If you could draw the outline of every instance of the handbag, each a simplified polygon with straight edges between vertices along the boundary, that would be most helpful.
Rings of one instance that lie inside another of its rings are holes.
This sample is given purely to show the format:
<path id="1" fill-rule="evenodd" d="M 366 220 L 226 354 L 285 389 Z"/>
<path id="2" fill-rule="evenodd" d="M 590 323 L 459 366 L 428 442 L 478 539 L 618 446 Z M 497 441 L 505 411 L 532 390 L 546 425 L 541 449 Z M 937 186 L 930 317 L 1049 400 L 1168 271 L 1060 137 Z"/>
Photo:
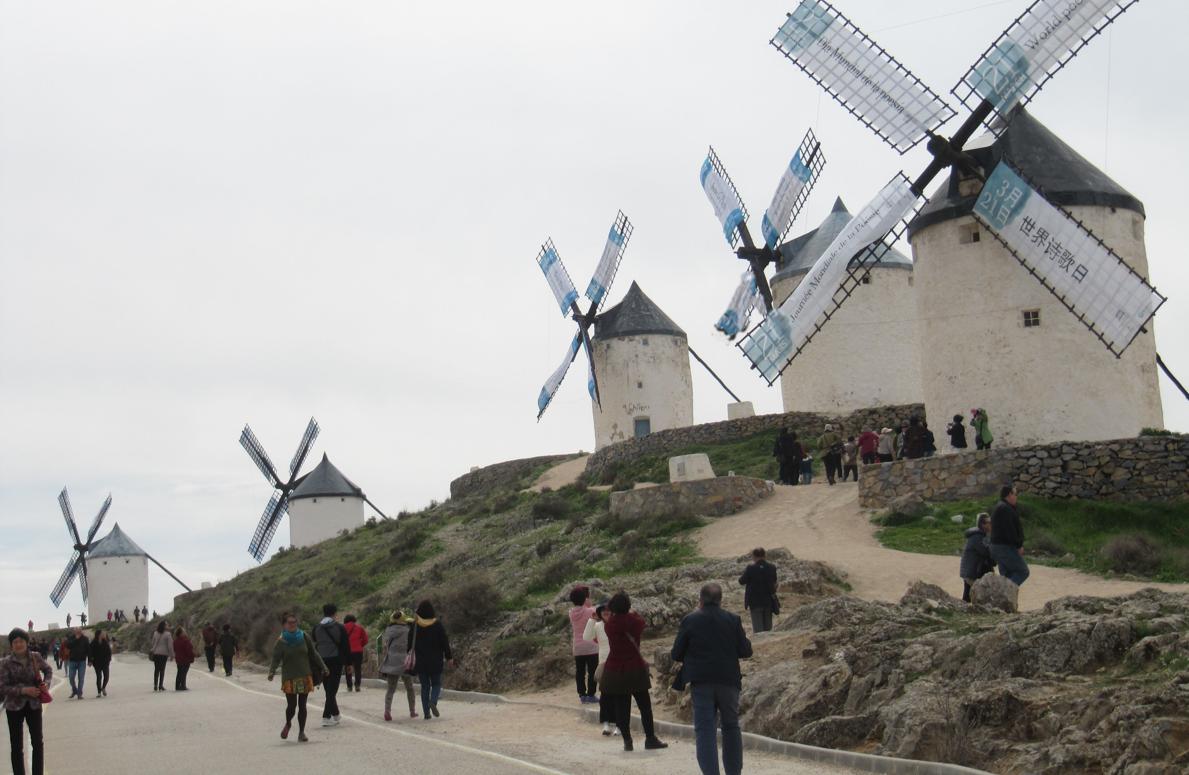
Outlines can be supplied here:
<path id="1" fill-rule="evenodd" d="M 44 680 L 44 675 L 37 664 L 39 657 L 33 655 L 31 662 L 34 671 L 35 681 L 38 677 L 42 679 L 39 683 L 40 693 L 37 701 L 43 705 L 52 703 L 53 697 L 47 685 Z"/>
<path id="2" fill-rule="evenodd" d="M 414 673 L 416 665 L 415 645 L 417 637 L 417 626 L 415 622 L 409 625 L 412 629 L 412 643 L 404 659 L 403 668 L 406 673 Z"/>

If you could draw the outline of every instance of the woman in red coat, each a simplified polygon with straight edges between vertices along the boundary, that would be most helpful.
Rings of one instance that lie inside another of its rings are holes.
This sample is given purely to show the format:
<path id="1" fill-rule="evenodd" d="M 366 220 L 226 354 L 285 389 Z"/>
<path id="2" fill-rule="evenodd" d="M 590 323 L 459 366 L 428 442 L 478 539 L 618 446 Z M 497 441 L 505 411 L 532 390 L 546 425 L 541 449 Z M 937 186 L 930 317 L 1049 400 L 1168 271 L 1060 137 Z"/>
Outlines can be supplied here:
<path id="1" fill-rule="evenodd" d="M 359 624 L 355 615 L 349 614 L 344 619 L 344 626 L 348 634 L 351 659 L 347 673 L 347 692 L 352 690 L 352 677 L 354 680 L 354 691 L 360 692 L 361 676 L 364 651 L 370 639 L 365 628 Z"/>
<path id="2" fill-rule="evenodd" d="M 175 681 L 175 691 L 184 691 L 188 690 L 186 683 L 187 672 L 195 659 L 195 654 L 193 644 L 183 628 L 179 626 L 174 633 L 173 645 L 175 662 L 177 666 L 177 671 Z"/>
<path id="3" fill-rule="evenodd" d="M 631 602 L 626 592 L 621 591 L 612 596 L 607 606 L 612 615 L 604 626 L 610 650 L 603 667 L 601 691 L 610 697 L 615 714 L 616 724 L 622 736 L 625 752 L 634 750 L 630 727 L 631 715 L 631 701 L 634 696 L 641 717 L 641 724 L 646 736 L 645 749 L 663 749 L 668 745 L 656 737 L 649 691 L 651 684 L 649 669 L 640 649 L 641 636 L 645 627 L 645 619 L 631 611 Z"/>

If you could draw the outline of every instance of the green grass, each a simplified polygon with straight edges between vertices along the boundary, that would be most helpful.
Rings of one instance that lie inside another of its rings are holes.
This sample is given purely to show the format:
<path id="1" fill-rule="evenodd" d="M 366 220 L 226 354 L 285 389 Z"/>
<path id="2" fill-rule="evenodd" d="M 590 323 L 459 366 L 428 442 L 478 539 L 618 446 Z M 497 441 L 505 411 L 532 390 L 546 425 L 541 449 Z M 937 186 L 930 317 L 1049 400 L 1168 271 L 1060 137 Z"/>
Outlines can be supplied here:
<path id="1" fill-rule="evenodd" d="M 1185 503 L 1049 500 L 1021 495 L 1020 502 L 1027 560 L 1035 563 L 1071 567 L 1102 575 L 1124 571 L 1102 551 L 1109 541 L 1122 536 L 1143 536 L 1155 545 L 1158 556 L 1151 571 L 1141 576 L 1158 581 L 1189 582 L 1189 520 Z M 964 544 L 963 531 L 972 526 L 978 512 L 992 510 L 995 499 L 944 503 L 932 506 L 929 516 L 934 518 L 877 517 L 875 521 L 883 525 L 876 534 L 883 546 L 903 551 L 959 557 Z M 951 523 L 950 516 L 962 513 L 966 518 L 961 525 Z"/>
<path id="2" fill-rule="evenodd" d="M 664 483 L 669 481 L 668 458 L 680 455 L 699 453 L 707 453 L 716 475 L 723 476 L 732 471 L 737 475 L 772 480 L 778 475 L 778 463 L 772 452 L 777 435 L 777 431 L 766 431 L 749 437 L 716 444 L 691 445 L 666 452 L 662 454 L 645 456 L 624 464 L 604 474 L 604 484 L 624 484 L 640 482 Z M 818 475 L 823 469 L 816 448 L 816 437 L 800 437 L 802 444 L 808 446 L 814 458 L 814 476 Z"/>

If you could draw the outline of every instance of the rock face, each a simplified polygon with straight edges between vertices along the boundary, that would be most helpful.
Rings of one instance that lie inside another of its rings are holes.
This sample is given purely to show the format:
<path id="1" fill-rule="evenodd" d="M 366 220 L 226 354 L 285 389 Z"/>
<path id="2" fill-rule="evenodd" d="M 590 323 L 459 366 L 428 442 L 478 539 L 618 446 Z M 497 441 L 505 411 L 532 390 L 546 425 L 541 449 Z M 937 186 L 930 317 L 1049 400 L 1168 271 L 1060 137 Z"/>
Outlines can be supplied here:
<path id="1" fill-rule="evenodd" d="M 1005 577 L 992 572 L 985 575 L 976 581 L 971 588 L 971 600 L 974 604 L 988 606 L 1009 613 L 1014 613 L 1018 611 L 1018 605 L 1019 587 L 1013 582 Z"/>
<path id="2" fill-rule="evenodd" d="M 725 516 L 739 512 L 758 501 L 771 496 L 774 491 L 773 483 L 749 477 L 724 477 L 677 482 L 671 484 L 612 493 L 610 497 L 610 511 L 617 516 L 633 520 L 684 515 Z"/>

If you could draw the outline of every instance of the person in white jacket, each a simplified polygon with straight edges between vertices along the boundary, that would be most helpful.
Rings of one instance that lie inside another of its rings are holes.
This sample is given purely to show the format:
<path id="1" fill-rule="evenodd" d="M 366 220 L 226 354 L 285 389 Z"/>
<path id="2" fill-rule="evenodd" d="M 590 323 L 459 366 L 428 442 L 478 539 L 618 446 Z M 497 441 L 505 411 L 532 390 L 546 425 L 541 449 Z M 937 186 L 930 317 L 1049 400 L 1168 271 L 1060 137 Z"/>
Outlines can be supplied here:
<path id="1" fill-rule="evenodd" d="M 604 624 L 606 619 L 610 617 L 610 612 L 605 605 L 600 605 L 595 608 L 595 615 L 588 620 L 584 628 L 583 639 L 598 643 L 598 662 L 600 667 L 608 657 L 610 650 L 610 646 L 605 633 Z M 620 735 L 619 730 L 614 724 L 614 714 L 610 699 L 600 689 L 599 702 L 599 719 L 603 725 L 602 732 L 603 736 Z M 596 672 L 597 677 L 601 679 L 602 672 L 599 668 Z"/>

